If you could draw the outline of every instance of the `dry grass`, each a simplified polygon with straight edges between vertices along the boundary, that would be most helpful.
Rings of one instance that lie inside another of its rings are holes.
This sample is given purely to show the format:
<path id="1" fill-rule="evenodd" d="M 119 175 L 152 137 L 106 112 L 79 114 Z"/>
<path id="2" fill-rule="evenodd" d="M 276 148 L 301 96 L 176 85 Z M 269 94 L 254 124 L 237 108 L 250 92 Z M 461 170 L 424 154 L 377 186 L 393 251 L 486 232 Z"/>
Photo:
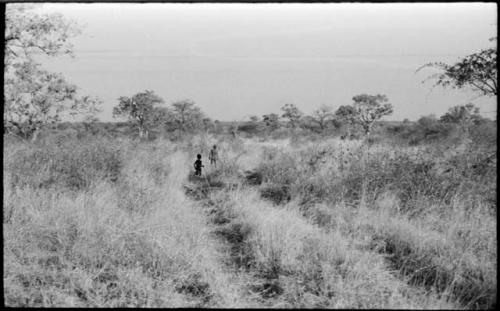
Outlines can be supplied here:
<path id="1" fill-rule="evenodd" d="M 6 188 L 4 199 L 4 210 L 12 211 L 8 223 L 4 223 L 4 295 L 7 306 L 81 306 L 104 307 L 132 306 L 151 307 L 225 306 L 242 306 L 235 288 L 228 280 L 229 276 L 220 270 L 215 251 L 214 241 L 210 239 L 205 219 L 184 195 L 178 182 L 183 180 L 184 168 L 180 166 L 186 156 L 171 152 L 167 157 L 161 152 L 155 154 L 146 149 L 138 148 L 124 165 L 117 185 L 103 180 L 84 192 L 73 194 L 58 189 Z M 160 174 L 168 175 L 158 184 L 158 171 L 154 167 L 167 168 Z"/>
<path id="2" fill-rule="evenodd" d="M 333 308 L 491 308 L 496 305 L 496 160 L 486 163 L 488 153 L 463 146 L 442 151 L 438 146 L 420 147 L 402 147 L 332 139 L 315 142 L 292 140 L 269 142 L 198 135 L 177 144 L 160 140 L 141 143 L 129 140 L 115 141 L 47 141 L 34 145 L 9 142 L 4 148 L 4 296 L 6 306 L 173 307 L 310 307 Z M 204 178 L 190 177 L 195 153 L 202 153 L 205 164 Z M 243 172 L 255 168 L 263 177 L 263 185 L 246 185 Z M 217 143 L 221 158 L 217 168 L 210 167 L 207 160 L 208 149 Z M 187 197 L 183 185 L 194 187 Z"/>
<path id="3" fill-rule="evenodd" d="M 238 242 L 245 245 L 239 249 L 239 258 L 246 258 L 245 266 L 250 267 L 246 271 L 255 277 L 250 289 L 260 295 L 263 305 L 271 307 L 364 308 L 453 308 L 457 305 L 439 298 L 433 293 L 415 290 L 397 277 L 391 272 L 383 257 L 368 249 L 359 249 L 354 245 L 352 237 L 338 230 L 326 230 L 315 225 L 301 215 L 297 206 L 292 203 L 282 208 L 277 208 L 259 198 L 259 194 L 253 189 L 231 191 L 224 201 L 225 214 L 233 214 L 228 223 L 224 224 L 225 235 L 241 237 Z"/>

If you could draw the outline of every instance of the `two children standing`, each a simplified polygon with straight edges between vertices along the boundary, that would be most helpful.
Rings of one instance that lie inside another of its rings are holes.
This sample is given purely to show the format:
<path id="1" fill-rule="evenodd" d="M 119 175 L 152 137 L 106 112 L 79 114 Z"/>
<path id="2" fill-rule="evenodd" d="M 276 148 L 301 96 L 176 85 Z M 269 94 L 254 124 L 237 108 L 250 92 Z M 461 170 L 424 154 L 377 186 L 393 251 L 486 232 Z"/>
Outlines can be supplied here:
<path id="1" fill-rule="evenodd" d="M 202 168 L 205 165 L 202 165 L 201 157 L 201 153 L 197 155 L 197 159 L 194 163 L 194 167 L 195 171 L 194 175 L 197 176 L 201 176 Z M 217 147 L 218 146 L 214 145 L 209 154 L 209 159 L 211 164 L 216 166 L 216 163 L 218 159 L 218 154 Z"/>

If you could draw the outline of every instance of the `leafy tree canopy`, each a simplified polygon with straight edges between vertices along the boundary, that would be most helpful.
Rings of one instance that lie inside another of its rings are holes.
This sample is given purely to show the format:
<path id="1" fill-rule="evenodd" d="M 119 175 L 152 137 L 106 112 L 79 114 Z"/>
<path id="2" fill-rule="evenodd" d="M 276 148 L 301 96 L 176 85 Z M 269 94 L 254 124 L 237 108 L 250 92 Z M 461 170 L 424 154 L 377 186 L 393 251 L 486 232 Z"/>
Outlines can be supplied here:
<path id="1" fill-rule="evenodd" d="M 313 115 L 312 120 L 318 124 L 322 132 L 331 122 L 332 122 L 335 116 L 333 109 L 331 106 L 323 105 L 313 112 Z"/>
<path id="2" fill-rule="evenodd" d="M 73 37 L 81 33 L 81 28 L 75 22 L 67 20 L 60 14 L 48 14 L 40 15 L 33 12 L 33 8 L 24 4 L 9 3 L 6 8 L 5 39 L 5 56 L 6 64 L 9 65 L 16 61 L 24 61 L 31 58 L 35 53 L 42 53 L 51 56 L 73 53 L 73 46 L 70 40 Z"/>
<path id="3" fill-rule="evenodd" d="M 471 102 L 469 104 L 461 106 L 455 106 L 449 109 L 447 113 L 443 114 L 440 118 L 440 121 L 446 123 L 453 123 L 457 124 L 466 125 L 476 122 L 480 121 L 482 118 L 479 113 L 479 108 L 475 107 Z"/>
<path id="4" fill-rule="evenodd" d="M 291 127 L 294 128 L 296 127 L 299 121 L 303 114 L 294 104 L 285 104 L 281 109 L 283 112 L 282 117 L 288 119 Z"/>
<path id="5" fill-rule="evenodd" d="M 391 114 L 393 111 L 392 104 L 388 103 L 388 98 L 384 95 L 372 95 L 362 94 L 353 97 L 354 103 L 350 106 L 348 105 L 339 107 L 336 112 L 335 115 L 339 118 L 346 121 L 352 125 L 357 124 L 363 127 L 365 134 L 369 134 L 374 123 L 382 117 Z"/>
<path id="6" fill-rule="evenodd" d="M 186 131 L 194 130 L 203 126 L 203 119 L 206 117 L 199 107 L 197 107 L 195 102 L 188 99 L 172 102 L 173 119 L 181 130 Z"/>
<path id="7" fill-rule="evenodd" d="M 265 123 L 266 127 L 270 129 L 270 130 L 274 130 L 278 128 L 279 126 L 279 117 L 277 114 L 273 113 L 269 114 L 267 114 L 262 116 L 263 122 Z"/>
<path id="8" fill-rule="evenodd" d="M 140 138 L 147 137 L 150 129 L 157 122 L 156 105 L 164 103 L 163 99 L 150 90 L 146 90 L 136 94 L 131 97 L 122 96 L 118 98 L 119 103 L 113 110 L 113 117 L 127 117 L 132 124 L 138 128 Z"/>
<path id="9" fill-rule="evenodd" d="M 48 14 L 40 15 L 33 12 L 32 7 L 22 4 L 8 4 L 6 10 L 5 36 L 4 43 L 5 47 L 4 86 L 4 130 L 14 133 L 19 133 L 26 138 L 30 136 L 35 140 L 42 127 L 50 123 L 59 122 L 62 115 L 75 116 L 80 114 L 91 115 L 99 111 L 98 106 L 102 103 L 98 98 L 87 96 L 77 96 L 77 87 L 67 82 L 61 74 L 46 71 L 34 60 L 34 55 L 39 54 L 50 56 L 72 54 L 72 46 L 69 39 L 80 32 L 79 27 L 74 23 L 65 19 L 59 14 Z"/>
<path id="10" fill-rule="evenodd" d="M 456 63 L 451 65 L 441 62 L 428 63 L 417 69 L 417 72 L 426 67 L 432 67 L 440 69 L 442 72 L 429 76 L 424 82 L 430 79 L 436 79 L 435 86 L 439 86 L 457 88 L 469 87 L 473 90 L 487 96 L 497 96 L 497 48 L 493 47 L 467 56 Z M 496 38 L 492 38 L 491 41 L 496 40 Z"/>

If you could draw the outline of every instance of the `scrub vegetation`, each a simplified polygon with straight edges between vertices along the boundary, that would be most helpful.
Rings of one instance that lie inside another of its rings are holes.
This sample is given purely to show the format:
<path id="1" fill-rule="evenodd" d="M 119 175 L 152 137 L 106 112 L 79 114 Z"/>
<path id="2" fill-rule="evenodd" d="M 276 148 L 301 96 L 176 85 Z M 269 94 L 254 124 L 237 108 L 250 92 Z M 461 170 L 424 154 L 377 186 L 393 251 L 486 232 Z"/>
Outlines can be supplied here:
<path id="1" fill-rule="evenodd" d="M 288 139 L 235 138 L 230 134 L 192 134 L 181 140 L 156 139 L 147 141 L 128 138 L 111 139 L 90 134 L 86 136 L 68 130 L 66 135 L 49 132 L 34 143 L 6 136 L 4 143 L 4 298 L 7 306 L 178 307 L 297 307 L 342 308 L 491 308 L 496 305 L 496 146 L 484 141 L 463 140 L 458 144 L 429 144 L 415 146 L 333 138 L 315 140 L 299 137 Z M 193 176 L 192 163 L 197 152 L 202 154 L 205 166 L 202 177 Z M 215 168 L 205 160 L 212 144 L 219 145 L 220 160 Z"/>

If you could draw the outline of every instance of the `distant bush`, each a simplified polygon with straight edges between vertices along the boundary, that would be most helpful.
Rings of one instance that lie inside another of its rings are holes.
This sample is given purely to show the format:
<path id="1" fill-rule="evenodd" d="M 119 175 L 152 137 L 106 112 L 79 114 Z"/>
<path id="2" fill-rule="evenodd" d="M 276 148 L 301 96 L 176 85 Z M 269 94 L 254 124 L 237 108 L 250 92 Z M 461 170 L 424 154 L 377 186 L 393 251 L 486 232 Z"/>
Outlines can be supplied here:
<path id="1" fill-rule="evenodd" d="M 440 122 L 434 115 L 422 116 L 416 123 L 405 123 L 398 125 L 390 126 L 386 129 L 386 133 L 393 137 L 398 143 L 412 146 L 442 142 L 450 138 L 451 133 L 456 129 L 456 124 L 448 124 Z"/>
<path id="2" fill-rule="evenodd" d="M 259 123 L 253 122 L 245 122 L 237 127 L 238 132 L 243 132 L 247 133 L 251 135 L 255 135 L 259 133 L 261 129 Z"/>

